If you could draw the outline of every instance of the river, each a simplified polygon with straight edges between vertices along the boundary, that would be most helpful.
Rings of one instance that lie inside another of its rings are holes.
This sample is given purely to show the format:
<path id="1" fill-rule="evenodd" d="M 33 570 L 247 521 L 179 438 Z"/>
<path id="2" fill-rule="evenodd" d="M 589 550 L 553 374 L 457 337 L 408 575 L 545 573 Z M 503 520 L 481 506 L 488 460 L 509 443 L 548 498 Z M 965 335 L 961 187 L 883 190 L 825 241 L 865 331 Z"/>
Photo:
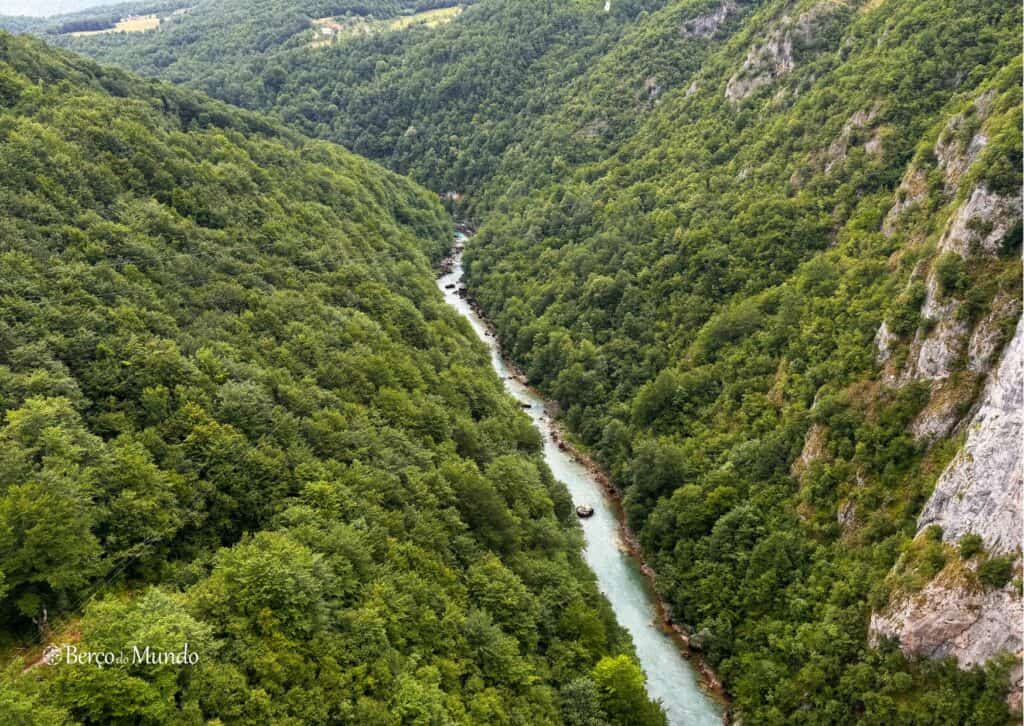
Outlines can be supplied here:
<path id="1" fill-rule="evenodd" d="M 697 674 L 683 654 L 678 642 L 660 626 L 657 604 L 648 581 L 623 543 L 623 530 L 620 511 L 600 481 L 569 452 L 561 450 L 549 433 L 550 423 L 547 401 L 515 378 L 486 325 L 466 300 L 457 295 L 463 274 L 461 255 L 456 255 L 451 272 L 439 278 L 438 282 L 447 303 L 468 319 L 474 331 L 488 346 L 493 366 L 514 398 L 527 406 L 526 411 L 543 435 L 545 459 L 556 478 L 566 484 L 575 505 L 585 504 L 594 508 L 594 515 L 582 521 L 585 540 L 584 559 L 596 574 L 600 589 L 610 602 L 619 623 L 630 633 L 640 662 L 647 676 L 647 688 L 650 695 L 661 702 L 672 726 L 719 726 L 722 722 L 722 705 L 701 687 Z M 467 239 L 459 234 L 457 240 L 464 243 Z"/>

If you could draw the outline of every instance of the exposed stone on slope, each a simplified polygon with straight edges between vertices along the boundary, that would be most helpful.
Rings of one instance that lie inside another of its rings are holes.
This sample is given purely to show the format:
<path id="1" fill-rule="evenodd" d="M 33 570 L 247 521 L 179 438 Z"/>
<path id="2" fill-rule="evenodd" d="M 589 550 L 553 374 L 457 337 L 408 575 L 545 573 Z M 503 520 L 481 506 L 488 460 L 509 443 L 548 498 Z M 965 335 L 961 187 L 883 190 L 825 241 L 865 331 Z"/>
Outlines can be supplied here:
<path id="1" fill-rule="evenodd" d="M 877 349 L 876 360 L 879 364 L 884 364 L 890 359 L 895 345 L 899 339 L 889 328 L 887 321 L 883 320 L 875 337 L 875 344 Z"/>
<path id="2" fill-rule="evenodd" d="M 988 137 L 982 126 L 990 114 L 994 93 L 989 91 L 976 98 L 969 112 L 963 112 L 953 115 L 945 125 L 932 149 L 938 166 L 944 176 L 945 193 L 951 196 L 957 192 L 961 178 L 974 163 L 988 143 Z M 928 189 L 926 173 L 916 165 L 908 170 L 901 182 L 895 203 L 887 214 L 882 227 L 883 234 L 890 236 L 894 233 L 899 217 L 926 197 Z M 966 210 L 966 214 L 970 215 L 972 210 Z"/>
<path id="3" fill-rule="evenodd" d="M 974 189 L 966 202 L 960 206 L 939 242 L 939 252 L 954 251 L 966 258 L 978 251 L 988 254 L 996 254 L 1003 239 L 1020 219 L 1020 195 L 1001 195 L 991 192 L 985 186 L 979 186 Z"/>
<path id="4" fill-rule="evenodd" d="M 729 16 L 736 12 L 737 7 L 733 0 L 725 0 L 714 12 L 693 18 L 683 23 L 682 30 L 683 37 L 709 37 L 713 35 Z"/>
<path id="5" fill-rule="evenodd" d="M 945 540 L 955 542 L 968 533 L 980 535 L 989 554 L 1016 553 L 1019 574 L 1022 527 L 1022 470 L 1021 437 L 1024 432 L 1024 342 L 1018 293 L 998 295 L 991 303 L 990 313 L 971 327 L 963 302 L 942 290 L 935 263 L 942 253 L 952 252 L 977 265 L 995 264 L 990 258 L 1000 253 L 1004 238 L 1021 221 L 1020 194 L 999 195 L 982 184 L 964 187 L 988 143 L 985 122 L 991 112 L 993 93 L 979 95 L 971 108 L 949 119 L 933 148 L 946 200 L 957 200 L 940 234 L 933 257 L 921 260 L 911 277 L 911 285 L 926 283 L 920 314 L 922 322 L 906 350 L 886 322 L 879 327 L 875 340 L 883 382 L 893 386 L 928 380 L 931 392 L 928 403 L 909 427 L 917 441 L 939 440 L 963 430 L 966 443 L 941 475 L 918 520 L 919 534 L 932 525 L 940 525 Z M 870 626 L 872 643 L 883 636 L 896 637 L 906 654 L 931 657 L 955 656 L 962 668 L 984 663 L 1003 651 L 1018 656 L 1010 703 L 1019 703 L 1021 695 L 1024 604 L 1013 582 L 998 590 L 984 591 L 973 574 L 958 559 L 917 594 L 896 596 L 884 611 L 873 615 Z M 928 165 L 914 165 L 907 171 L 881 229 L 888 237 L 903 230 L 911 243 L 927 243 L 932 229 L 910 213 L 930 196 Z M 993 372 L 992 366 L 1006 338 L 1006 322 L 1016 319 L 1016 331 Z M 986 374 L 985 386 L 968 422 L 963 417 Z"/>
<path id="6" fill-rule="evenodd" d="M 921 309 L 921 317 L 925 324 L 918 329 L 911 344 L 907 364 L 899 378 L 902 383 L 918 380 L 937 380 L 947 378 L 958 368 L 958 362 L 965 348 L 969 326 L 956 315 L 961 305 L 957 300 L 942 296 L 936 272 L 931 270 L 926 282 L 926 297 Z"/>
<path id="7" fill-rule="evenodd" d="M 927 585 L 923 590 L 896 603 L 885 613 L 872 615 L 870 626 L 870 638 L 874 645 L 883 637 L 897 638 L 904 654 L 937 658 L 955 656 L 960 666 L 965 668 L 985 663 L 1000 652 L 1019 654 L 1022 648 L 1021 623 L 1024 619 L 1024 603 L 1014 590 L 1012 581 L 1004 588 L 986 592 L 955 579 L 940 576 Z"/>
<path id="8" fill-rule="evenodd" d="M 880 155 L 883 150 L 883 130 L 882 127 L 875 129 L 870 139 L 864 143 L 865 152 L 870 155 Z"/>
<path id="9" fill-rule="evenodd" d="M 898 189 L 896 201 L 885 217 L 882 227 L 882 232 L 887 236 L 892 236 L 895 232 L 900 217 L 908 210 L 922 201 L 927 194 L 928 187 L 926 175 L 920 169 L 912 169 L 904 176 Z"/>
<path id="10" fill-rule="evenodd" d="M 643 83 L 644 90 L 648 100 L 654 101 L 660 95 L 662 88 L 658 83 L 656 77 L 652 76 L 645 79 Z"/>
<path id="11" fill-rule="evenodd" d="M 919 529 L 936 523 L 942 527 L 944 539 L 954 541 L 968 533 L 980 534 L 989 552 L 1013 552 L 1019 550 L 1024 522 L 1021 512 L 1022 478 L 1021 436 L 1024 431 L 1024 319 L 1021 319 L 997 369 L 990 375 L 978 410 L 971 421 L 964 446 L 940 477 L 930 498 L 919 518 Z"/>
<path id="12" fill-rule="evenodd" d="M 829 173 L 843 162 L 847 157 L 849 148 L 854 145 L 855 134 L 858 130 L 869 127 L 878 115 L 878 108 L 876 106 L 868 110 L 860 110 L 854 113 L 844 124 L 838 137 L 832 141 L 825 155 L 828 160 L 825 166 L 825 172 Z M 863 146 L 868 153 L 879 153 L 881 149 L 881 142 L 878 130 L 871 137 Z"/>
<path id="13" fill-rule="evenodd" d="M 810 464 L 821 458 L 825 450 L 825 445 L 827 441 L 828 428 L 822 424 L 815 423 L 811 427 L 806 434 L 804 445 L 800 455 L 793 463 L 791 467 L 791 474 L 796 477 L 801 477 L 806 471 Z"/>
<path id="14" fill-rule="evenodd" d="M 794 69 L 794 46 L 810 44 L 818 34 L 819 25 L 823 18 L 836 8 L 834 3 L 822 3 L 801 14 L 795 21 L 787 16 L 782 18 L 778 25 L 769 35 L 765 42 L 751 47 L 740 70 L 729 79 L 725 92 L 726 99 L 733 102 L 742 100 L 761 87 L 768 85 Z"/>
<path id="15" fill-rule="evenodd" d="M 898 374 L 888 366 L 884 378 L 885 382 L 903 384 L 916 380 L 943 380 L 962 367 L 963 356 L 968 355 L 970 370 L 985 373 L 991 357 L 999 341 L 999 326 L 1014 310 L 1006 310 L 1008 303 L 993 306 L 993 315 L 976 326 L 973 332 L 967 322 L 958 315 L 963 303 L 953 298 L 943 295 L 934 264 L 926 279 L 926 294 L 920 313 L 923 324 L 916 332 L 910 344 L 905 366 Z M 1021 217 L 1019 195 L 1000 195 L 991 193 L 983 186 L 978 186 L 958 208 L 949 221 L 939 241 L 937 253 L 954 252 L 965 258 L 997 254 L 1004 238 L 1018 223 Z M 875 336 L 877 350 L 876 359 L 881 364 L 887 364 L 898 341 L 884 322 Z M 890 211 L 883 228 L 891 231 L 902 208 L 898 202 Z M 929 428 L 935 432 L 947 426 L 943 425 Z M 908 174 L 903 183 L 914 178 Z"/>
<path id="16" fill-rule="evenodd" d="M 998 295 L 993 302 L 989 314 L 975 327 L 968 345 L 968 367 L 971 371 L 983 374 L 989 371 L 993 362 L 992 358 L 997 349 L 1003 341 L 1003 323 L 1020 315 L 1021 311 L 1021 301 L 1015 296 L 1005 292 Z"/>
<path id="17" fill-rule="evenodd" d="M 971 166 L 988 143 L 988 136 L 982 131 L 976 130 L 989 114 L 995 92 L 989 91 L 978 97 L 970 109 L 971 113 L 965 112 L 951 116 L 933 148 L 939 168 L 944 172 L 947 193 L 952 194 L 957 190 L 961 177 Z"/>
<path id="18" fill-rule="evenodd" d="M 776 79 L 791 71 L 793 67 L 792 40 L 789 33 L 774 36 L 766 43 L 751 49 L 739 73 L 731 77 L 727 84 L 725 95 L 728 100 L 735 102 L 747 97 L 760 87 L 770 84 Z"/>
<path id="19" fill-rule="evenodd" d="M 837 522 L 844 532 L 850 531 L 856 523 L 857 511 L 856 502 L 852 500 L 846 500 L 837 508 Z"/>
<path id="20" fill-rule="evenodd" d="M 971 373 L 961 372 L 955 376 L 938 382 L 933 385 L 929 401 L 925 407 L 915 418 L 910 427 L 915 441 L 936 440 L 951 435 L 961 421 L 965 406 L 971 399 L 977 377 Z"/>

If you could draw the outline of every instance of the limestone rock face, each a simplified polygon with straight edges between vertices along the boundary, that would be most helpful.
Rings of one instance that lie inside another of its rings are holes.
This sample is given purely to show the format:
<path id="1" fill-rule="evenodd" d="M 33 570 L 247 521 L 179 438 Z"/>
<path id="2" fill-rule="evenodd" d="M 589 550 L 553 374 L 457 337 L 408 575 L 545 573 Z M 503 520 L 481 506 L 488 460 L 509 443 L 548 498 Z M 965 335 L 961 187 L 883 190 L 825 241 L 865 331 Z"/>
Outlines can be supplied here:
<path id="1" fill-rule="evenodd" d="M 931 329 L 919 328 L 911 344 L 907 365 L 899 378 L 902 383 L 918 380 L 938 380 L 947 378 L 956 370 L 959 359 L 967 342 L 968 326 L 956 315 L 960 302 L 942 295 L 937 275 L 933 270 L 929 273 L 926 283 L 926 296 L 921 309 L 921 318 L 931 323 Z"/>
<path id="2" fill-rule="evenodd" d="M 918 593 L 895 605 L 886 613 L 873 615 L 870 626 L 872 641 L 876 643 L 882 637 L 897 637 L 904 653 L 937 658 L 955 656 L 960 666 L 965 668 L 985 663 L 994 655 L 1001 652 L 1016 654 L 1022 650 L 1021 623 L 1024 618 L 1024 603 L 1013 591 L 1012 582 L 1002 589 L 984 592 L 936 579 Z"/>
<path id="3" fill-rule="evenodd" d="M 826 426 L 815 423 L 807 432 L 803 449 L 800 455 L 793 463 L 791 467 L 791 474 L 796 477 L 802 477 L 812 463 L 823 457 L 828 431 Z"/>
<path id="4" fill-rule="evenodd" d="M 751 47 L 741 69 L 729 79 L 725 93 L 726 100 L 737 102 L 747 97 L 760 87 L 768 85 L 794 69 L 794 48 L 809 44 L 818 36 L 822 24 L 826 23 L 836 8 L 832 3 L 821 3 L 804 12 L 797 18 L 783 17 L 776 28 L 769 34 L 765 42 Z"/>
<path id="5" fill-rule="evenodd" d="M 890 331 L 887 321 L 883 320 L 876 334 L 875 343 L 877 348 L 876 361 L 880 364 L 886 363 L 891 357 L 894 345 L 898 342 L 898 337 Z"/>
<path id="6" fill-rule="evenodd" d="M 1017 300 L 1001 299 L 994 301 L 990 315 L 972 328 L 959 316 L 963 301 L 943 294 L 934 264 L 925 276 L 926 294 L 919 313 L 926 326 L 919 327 L 910 343 L 905 365 L 899 371 L 888 365 L 882 375 L 887 384 L 902 384 L 923 380 L 942 382 L 962 367 L 961 360 L 966 356 L 968 370 L 984 376 L 992 363 L 992 358 L 1002 338 L 1000 330 L 1003 322 L 1017 315 L 1019 307 Z M 966 259 L 997 255 L 1004 239 L 1021 219 L 1021 199 L 1019 194 L 1005 195 L 994 194 L 983 186 L 976 186 L 952 214 L 938 243 L 938 253 L 953 252 Z M 883 365 L 888 364 L 899 341 L 884 321 L 875 336 L 876 360 Z M 900 196 L 903 200 L 892 207 L 883 226 L 883 233 L 891 234 L 901 211 L 913 204 L 912 176 L 907 175 Z M 930 427 L 932 431 L 951 430 L 956 421 Z"/>
<path id="7" fill-rule="evenodd" d="M 930 398 L 928 403 L 911 424 L 911 431 L 916 441 L 941 439 L 950 435 L 961 421 L 964 402 L 970 396 L 964 392 L 972 390 L 977 376 L 969 372 L 964 372 L 960 377 L 940 381 L 933 384 Z"/>
<path id="8" fill-rule="evenodd" d="M 956 540 L 967 532 L 981 535 L 989 552 L 1015 552 L 1020 547 L 1023 522 L 1021 513 L 1022 475 L 1021 435 L 1024 430 L 1024 319 L 1021 319 L 997 369 L 990 376 L 979 408 L 971 422 L 964 446 L 940 477 L 933 493 L 919 518 L 919 529 L 934 524 L 942 525 L 945 539 Z"/>
<path id="9" fill-rule="evenodd" d="M 969 425 L 965 445 L 942 474 L 918 521 L 919 532 L 934 524 L 943 527 L 943 539 L 954 542 L 969 532 L 980 535 L 989 554 L 1017 554 L 1019 564 L 1023 529 L 1021 499 L 1023 487 L 1021 438 L 1024 433 L 1024 320 L 1020 320 L 997 368 L 990 373 L 979 405 Z M 883 636 L 897 638 L 904 653 L 934 657 L 955 656 L 961 668 L 984 663 L 1003 651 L 1020 657 L 1024 648 L 1024 602 L 1012 581 L 1001 589 L 986 591 L 959 578 L 940 575 L 918 593 L 895 601 L 883 612 L 872 615 L 869 634 L 873 643 Z M 1013 675 L 1012 703 L 1019 704 L 1021 695 L 1021 671 L 1019 663 Z"/>
<path id="10" fill-rule="evenodd" d="M 882 231 L 886 236 L 892 236 L 895 232 L 901 216 L 910 209 L 919 204 L 925 197 L 927 193 L 927 182 L 926 175 L 919 169 L 911 169 L 903 178 L 897 192 L 897 198 L 894 204 L 888 212 L 883 222 Z"/>
<path id="11" fill-rule="evenodd" d="M 968 368 L 972 371 L 978 373 L 984 373 L 990 370 L 997 347 L 1001 340 L 1001 321 L 1021 315 L 1021 301 L 1013 294 L 1000 294 L 993 302 L 991 312 L 976 326 L 968 346 Z"/>
<path id="12" fill-rule="evenodd" d="M 825 166 L 825 172 L 830 173 L 846 160 L 849 149 L 854 145 L 853 140 L 854 135 L 858 130 L 870 127 L 877 116 L 878 110 L 877 106 L 867 110 L 861 110 L 854 113 L 844 124 L 838 137 L 833 140 L 825 154 L 828 160 Z M 868 153 L 879 153 L 881 149 L 881 142 L 877 132 L 866 142 L 862 144 Z"/>
<path id="13" fill-rule="evenodd" d="M 736 3 L 732 0 L 725 0 L 711 13 L 690 19 L 683 24 L 682 33 L 685 37 L 711 37 L 730 16 L 737 12 Z"/>
<path id="14" fill-rule="evenodd" d="M 1001 195 L 993 193 L 982 185 L 973 189 L 969 198 L 959 209 L 939 243 L 939 252 L 954 251 L 964 257 L 972 256 L 972 246 L 977 245 L 981 252 L 995 255 L 1001 241 L 1020 217 L 1020 195 Z"/>

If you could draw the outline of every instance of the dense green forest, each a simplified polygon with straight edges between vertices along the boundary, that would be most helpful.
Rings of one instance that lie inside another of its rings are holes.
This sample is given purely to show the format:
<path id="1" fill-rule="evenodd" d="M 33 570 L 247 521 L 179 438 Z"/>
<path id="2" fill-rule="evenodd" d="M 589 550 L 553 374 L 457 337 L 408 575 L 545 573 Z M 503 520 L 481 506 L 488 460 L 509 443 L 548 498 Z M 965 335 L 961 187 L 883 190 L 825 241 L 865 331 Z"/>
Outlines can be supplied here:
<path id="1" fill-rule="evenodd" d="M 360 37 L 325 48 L 310 49 L 310 19 L 340 12 L 343 5 L 282 0 L 254 4 L 240 0 L 200 3 L 189 15 L 161 33 L 60 39 L 71 48 L 142 73 L 182 83 L 243 107 L 270 111 L 296 129 L 340 143 L 358 153 L 375 158 L 437 190 L 472 191 L 493 175 L 499 160 L 509 147 L 533 139 L 523 154 L 549 149 L 554 125 L 547 114 L 574 117 L 578 109 L 568 106 L 574 98 L 590 98 L 618 116 L 602 127 L 607 142 L 615 139 L 615 124 L 628 124 L 632 87 L 644 71 L 658 67 L 662 88 L 695 66 L 707 41 L 700 37 L 678 49 L 671 41 L 671 23 L 637 46 L 643 51 L 601 60 L 647 14 L 668 4 L 663 0 L 617 0 L 609 13 L 603 13 L 603 1 L 497 0 L 474 4 L 455 23 L 436 29 L 419 28 Z M 595 62 L 608 70 L 592 89 L 576 83 Z M 547 153 L 529 158 L 530 169 L 546 168 L 551 160 Z M 665 12 L 687 18 L 699 12 L 699 7 L 675 7 Z M 368 11 L 386 14 L 394 3 L 363 3 Z M 428 3 L 402 3 L 417 10 Z"/>
<path id="2" fill-rule="evenodd" d="M 266 120 L 165 84 L 137 79 L 33 42 L 0 33 L 0 301 L 0 584 L 4 669 L 0 681 L 0 721 L 13 724 L 324 723 L 628 723 L 664 720 L 647 696 L 628 641 L 579 556 L 581 538 L 568 495 L 539 458 L 540 437 L 491 372 L 485 349 L 440 297 L 431 269 L 450 243 L 450 222 L 433 194 L 333 145 L 305 139 Z M 37 661 L 46 643 L 73 643 L 81 651 L 119 651 L 139 644 L 177 653 L 185 645 L 201 659 L 193 666 L 46 667 Z"/>
<path id="3" fill-rule="evenodd" d="M 908 660 L 891 641 L 869 646 L 868 619 L 897 593 L 917 592 L 931 579 L 980 556 L 979 574 L 961 573 L 979 592 L 1020 585 L 1019 566 L 968 547 L 952 548 L 936 532 L 915 539 L 917 518 L 939 474 L 957 451 L 963 432 L 928 422 L 961 419 L 976 402 L 990 361 L 1009 339 L 1020 316 L 1021 9 L 1008 0 L 956 3 L 949 0 L 638 0 L 619 2 L 536 0 L 480 0 L 449 25 L 358 37 L 322 49 L 309 48 L 310 19 L 345 10 L 282 0 L 257 4 L 206 3 L 165 33 L 61 40 L 77 50 L 262 111 L 309 135 L 337 141 L 437 190 L 467 193 L 461 212 L 481 223 L 468 252 L 468 284 L 530 380 L 557 401 L 578 442 L 610 471 L 666 600 L 725 680 L 737 713 L 748 723 L 1004 723 L 1011 718 L 1004 699 L 1009 661 L 961 671 L 952 660 Z M 941 381 L 912 371 L 923 344 L 941 339 L 953 321 L 968 332 L 984 329 L 994 351 L 980 364 L 964 345 Z M 965 215 L 978 198 L 991 200 L 989 217 Z M 962 245 L 949 242 L 963 216 Z"/>
<path id="4" fill-rule="evenodd" d="M 923 269 L 949 264 L 947 298 L 963 302 L 958 315 L 971 328 L 994 317 L 1001 345 L 1011 336 L 1020 308 L 994 303 L 1021 298 L 1020 212 L 993 254 L 935 253 L 947 222 L 976 189 L 1019 195 L 1021 117 L 1018 3 L 887 2 L 883 3 L 765 3 L 641 124 L 609 158 L 520 184 L 500 175 L 491 183 L 513 189 L 491 208 L 470 254 L 470 286 L 529 377 L 560 402 L 567 422 L 625 490 L 626 510 L 678 618 L 691 627 L 734 695 L 737 710 L 754 723 L 996 723 L 1008 718 L 995 693 L 1006 687 L 1005 671 L 963 673 L 948 663 L 905 663 L 897 651 L 867 646 L 868 617 L 898 590 L 914 590 L 959 557 L 934 544 L 926 555 L 913 540 L 918 513 L 957 443 L 913 435 L 915 425 L 950 399 L 965 412 L 978 391 L 978 378 L 963 358 L 946 386 L 881 386 L 874 339 L 883 320 L 898 334 L 897 356 L 938 323 L 919 314 L 925 294 Z M 978 159 L 954 184 L 933 148 L 962 150 L 979 131 L 988 141 Z M 884 231 L 887 212 L 911 193 L 900 181 L 909 170 L 924 181 L 915 210 Z M 811 466 L 802 464 L 806 438 L 814 442 Z M 899 559 L 903 577 L 887 576 Z"/>

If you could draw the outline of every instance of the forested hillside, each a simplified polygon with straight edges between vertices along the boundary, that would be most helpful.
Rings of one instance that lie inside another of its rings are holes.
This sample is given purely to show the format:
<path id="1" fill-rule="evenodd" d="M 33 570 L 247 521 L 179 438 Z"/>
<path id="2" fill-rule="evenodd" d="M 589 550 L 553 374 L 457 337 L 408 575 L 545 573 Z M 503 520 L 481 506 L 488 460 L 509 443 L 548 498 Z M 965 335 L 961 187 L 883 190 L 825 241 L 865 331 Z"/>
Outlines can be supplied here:
<path id="1" fill-rule="evenodd" d="M 438 190 L 466 192 L 462 210 L 482 224 L 467 253 L 468 283 L 511 354 L 538 387 L 557 400 L 575 437 L 609 470 L 673 613 L 720 672 L 744 723 L 1004 723 L 1010 718 L 1005 693 L 1021 691 L 1021 582 L 1020 531 L 1020 403 L 1021 177 L 1020 5 L 1008 0 L 633 0 L 518 0 L 480 0 L 449 25 L 359 37 L 321 49 L 309 48 L 310 19 L 323 9 L 281 1 L 296 18 L 291 30 L 226 22 L 241 4 L 199 5 L 183 32 L 66 41 L 75 48 L 272 114 L 306 133 L 340 142 Z M 999 460 L 1007 475 L 971 462 L 995 450 L 1019 453 Z"/>
<path id="2" fill-rule="evenodd" d="M 450 222 L 431 193 L 335 146 L 305 139 L 263 119 L 164 84 L 134 78 L 28 40 L 0 34 L 0 299 L 0 603 L 5 667 L 0 678 L 0 721 L 13 724 L 112 723 L 624 723 L 624 712 L 660 724 L 625 638 L 579 556 L 581 540 L 568 496 L 539 458 L 540 437 L 490 372 L 486 352 L 433 286 L 431 266 L 450 244 Z M 199 663 L 100 667 L 42 664 L 43 646 L 73 644 L 79 651 L 130 652 L 133 645 L 180 653 L 186 642 Z"/>
<path id="3" fill-rule="evenodd" d="M 498 200 L 470 251 L 469 285 L 530 377 L 559 400 L 569 424 L 613 473 L 663 592 L 724 676 L 740 712 L 757 724 L 831 721 L 981 723 L 1004 720 L 996 693 L 1008 685 L 993 655 L 1019 656 L 1019 543 L 1012 538 L 956 549 L 964 534 L 981 542 L 982 525 L 928 528 L 915 539 L 918 515 L 960 443 L 981 387 L 1021 316 L 1019 10 L 1017 3 L 890 2 L 875 3 L 765 2 L 676 89 L 608 159 L 577 168 L 548 185 L 521 184 Z M 952 597 L 930 597 L 932 632 L 890 624 L 882 633 L 903 633 L 906 655 L 961 655 L 964 667 L 987 662 L 994 675 L 958 673 L 950 663 L 914 663 L 884 641 L 868 646 L 869 616 L 919 592 L 934 579 L 943 591 L 979 593 L 947 627 L 939 624 Z M 996 637 L 974 633 L 967 647 L 952 641 L 990 607 L 1007 623 Z M 1019 475 L 1011 474 L 994 496 L 1019 502 Z M 1001 445 L 1016 447 L 1012 432 Z"/>
<path id="4" fill-rule="evenodd" d="M 436 29 L 422 28 L 359 37 L 325 48 L 309 48 L 311 19 L 343 12 L 344 5 L 280 0 L 255 5 L 237 0 L 200 3 L 184 18 L 160 33 L 60 39 L 73 49 L 139 72 L 186 84 L 243 107 L 267 110 L 306 133 L 338 142 L 363 155 L 380 160 L 437 190 L 474 191 L 494 174 L 500 158 L 510 146 L 531 138 L 530 150 L 549 149 L 553 134 L 564 140 L 547 114 L 576 114 L 576 108 L 562 109 L 576 97 L 628 115 L 634 82 L 645 69 L 657 67 L 662 88 L 693 66 L 700 47 L 708 42 L 702 34 L 679 50 L 660 29 L 638 46 L 642 53 L 600 61 L 641 17 L 666 5 L 666 0 L 617 0 L 606 14 L 603 0 L 491 0 L 469 6 L 456 22 Z M 575 86 L 592 63 L 604 63 L 596 88 Z M 396 3 L 361 2 L 359 12 L 388 13 Z M 530 168 L 547 170 L 549 155 L 530 159 Z M 688 17 L 697 11 L 683 6 L 666 12 Z M 614 123 L 598 122 L 610 141 Z M 417 9 L 429 3 L 399 3 Z"/>
<path id="5" fill-rule="evenodd" d="M 199 0 L 188 5 L 188 12 L 166 20 L 156 32 L 78 37 L 60 33 L 61 26 L 69 19 L 81 20 L 90 14 L 53 19 L 30 28 L 30 32 L 41 33 L 50 41 L 139 72 L 199 89 L 236 105 L 266 110 L 282 105 L 296 105 L 305 100 L 305 88 L 300 94 L 294 87 L 277 101 L 290 77 L 285 68 L 291 63 L 313 58 L 317 64 L 336 55 L 338 48 L 316 49 L 311 46 L 315 33 L 312 20 L 347 15 L 382 18 L 462 4 L 455 0 L 243 0 Z M 353 55 L 343 52 L 346 61 L 363 73 L 374 73 L 375 61 L 363 52 Z M 319 87 L 339 82 L 340 70 L 333 62 L 321 68 Z M 131 8 L 135 12 L 153 12 L 144 5 Z M 104 9 L 95 9 L 92 14 L 102 16 Z M 293 59 L 284 64 L 279 58 Z"/>

